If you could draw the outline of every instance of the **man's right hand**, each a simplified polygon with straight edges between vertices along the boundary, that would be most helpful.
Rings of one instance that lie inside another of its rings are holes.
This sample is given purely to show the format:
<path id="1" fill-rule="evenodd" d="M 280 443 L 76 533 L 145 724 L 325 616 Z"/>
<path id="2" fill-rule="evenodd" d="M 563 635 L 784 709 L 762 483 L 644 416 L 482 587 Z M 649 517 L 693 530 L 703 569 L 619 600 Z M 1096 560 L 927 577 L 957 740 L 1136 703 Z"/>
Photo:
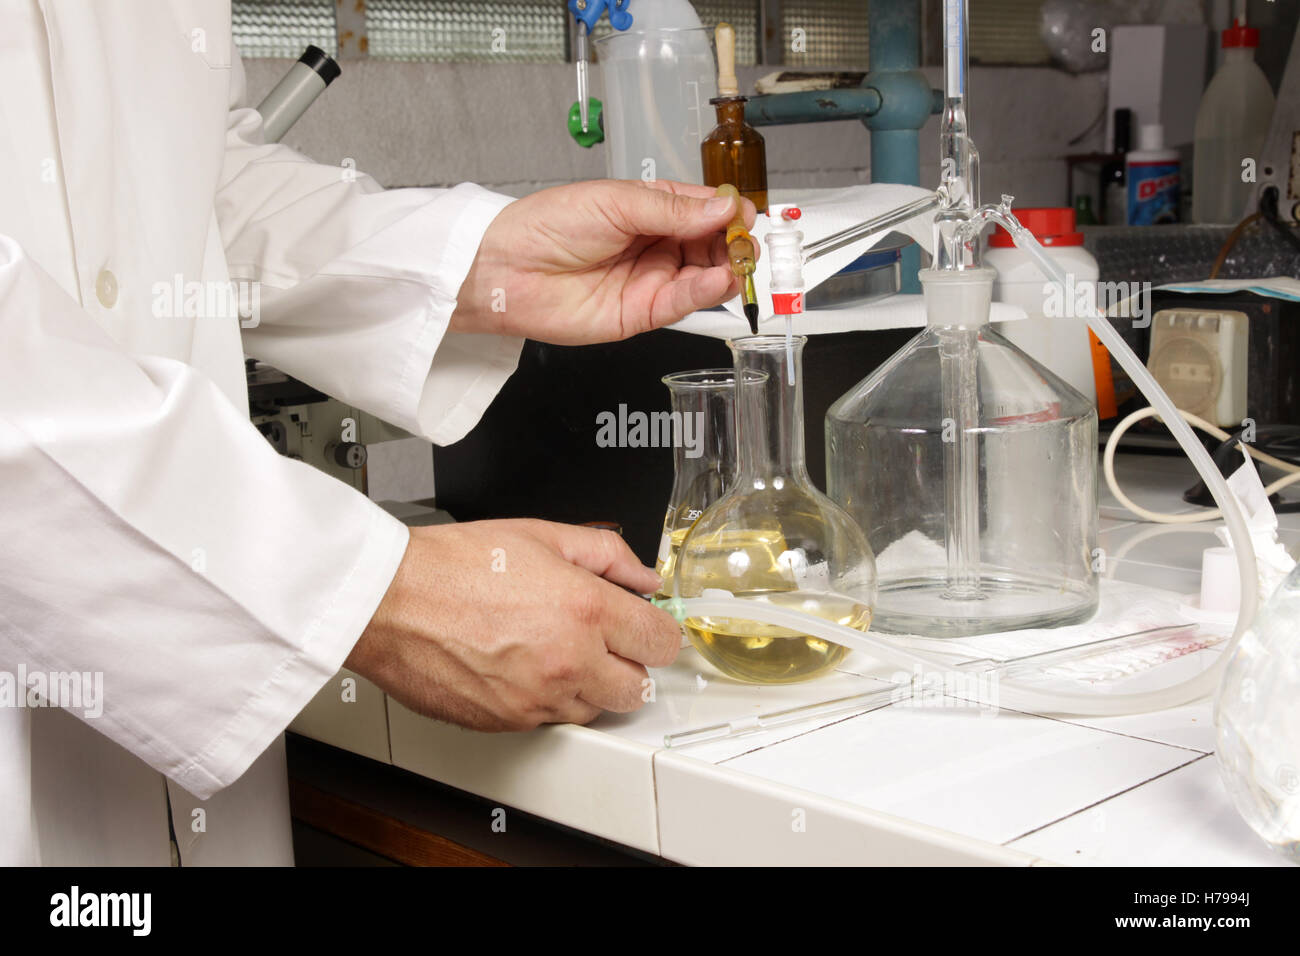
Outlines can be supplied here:
<path id="1" fill-rule="evenodd" d="M 680 646 L 680 629 L 672 617 L 625 589 L 650 594 L 661 584 L 615 533 L 534 520 L 503 520 L 413 528 L 405 557 L 385 597 L 345 664 L 372 681 L 404 705 L 420 713 L 481 731 L 522 730 L 553 722 L 587 723 L 604 710 L 625 713 L 641 707 L 648 667 L 665 666 L 674 660 Z"/>

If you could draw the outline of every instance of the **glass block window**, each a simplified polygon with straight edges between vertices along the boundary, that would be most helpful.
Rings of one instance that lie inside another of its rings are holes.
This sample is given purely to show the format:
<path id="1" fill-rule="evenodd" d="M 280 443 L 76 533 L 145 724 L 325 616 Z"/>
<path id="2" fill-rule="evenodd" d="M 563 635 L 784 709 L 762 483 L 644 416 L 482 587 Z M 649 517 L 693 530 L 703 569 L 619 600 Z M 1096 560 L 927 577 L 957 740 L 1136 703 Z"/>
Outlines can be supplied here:
<path id="1" fill-rule="evenodd" d="M 783 63 L 788 66 L 815 67 L 837 66 L 865 70 L 869 68 L 868 0 L 787 0 L 781 4 Z"/>
<path id="2" fill-rule="evenodd" d="M 746 0 L 695 0 L 694 6 L 703 24 L 712 31 L 721 22 L 731 23 L 736 33 L 736 59 L 738 65 L 749 66 L 758 64 L 760 24 L 759 3 Z"/>
<path id="3" fill-rule="evenodd" d="M 691 0 L 703 24 L 711 33 L 721 21 L 730 23 L 736 31 L 736 52 L 737 66 L 751 66 L 759 63 L 760 0 Z M 592 34 L 593 40 L 601 39 L 614 31 L 607 18 L 602 17 Z M 635 3 L 630 10 L 635 18 Z"/>
<path id="4" fill-rule="evenodd" d="M 447 62 L 566 62 L 571 19 L 561 0 L 369 0 L 366 7 L 366 31 L 370 56 L 390 59 Z"/>
<path id="5" fill-rule="evenodd" d="M 1041 37 L 1042 13 L 1043 0 L 971 0 L 969 7 L 970 24 L 969 51 L 971 61 L 977 63 L 1011 65 L 1040 65 L 1050 63 L 1050 52 Z"/>
<path id="6" fill-rule="evenodd" d="M 267 57 L 298 58 L 308 45 L 314 45 L 331 55 L 337 54 L 334 0 L 235 0 L 232 4 L 232 29 L 234 41 L 242 57 Z"/>

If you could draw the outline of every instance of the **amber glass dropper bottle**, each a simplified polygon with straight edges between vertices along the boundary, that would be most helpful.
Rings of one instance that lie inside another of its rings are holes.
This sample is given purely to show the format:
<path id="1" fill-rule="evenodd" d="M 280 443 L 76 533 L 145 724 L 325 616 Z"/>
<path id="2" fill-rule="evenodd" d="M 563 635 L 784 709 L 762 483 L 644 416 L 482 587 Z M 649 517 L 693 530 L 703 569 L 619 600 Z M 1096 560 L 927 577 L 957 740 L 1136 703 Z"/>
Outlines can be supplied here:
<path id="1" fill-rule="evenodd" d="M 734 185 L 742 195 L 754 203 L 760 214 L 768 211 L 767 169 L 765 143 L 762 136 L 744 121 L 746 97 L 740 95 L 735 69 L 735 31 L 729 23 L 719 23 L 715 33 L 719 74 L 718 83 L 719 97 L 710 101 L 716 108 L 718 125 L 701 144 L 702 165 L 705 184 L 714 188 L 726 184 Z"/>

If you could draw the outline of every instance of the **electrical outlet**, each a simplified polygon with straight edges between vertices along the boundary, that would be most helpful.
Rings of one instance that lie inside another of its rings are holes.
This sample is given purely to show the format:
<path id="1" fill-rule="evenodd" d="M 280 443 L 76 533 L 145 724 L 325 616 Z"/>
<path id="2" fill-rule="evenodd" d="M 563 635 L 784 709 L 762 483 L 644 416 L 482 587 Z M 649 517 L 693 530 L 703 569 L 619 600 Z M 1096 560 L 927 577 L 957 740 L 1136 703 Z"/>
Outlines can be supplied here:
<path id="1" fill-rule="evenodd" d="M 1151 345 L 1147 367 L 1180 410 L 1195 414 L 1221 427 L 1238 427 L 1247 414 L 1247 378 L 1249 335 L 1249 317 L 1241 311 L 1208 311 L 1196 309 L 1166 309 L 1158 312 L 1153 319 Z"/>

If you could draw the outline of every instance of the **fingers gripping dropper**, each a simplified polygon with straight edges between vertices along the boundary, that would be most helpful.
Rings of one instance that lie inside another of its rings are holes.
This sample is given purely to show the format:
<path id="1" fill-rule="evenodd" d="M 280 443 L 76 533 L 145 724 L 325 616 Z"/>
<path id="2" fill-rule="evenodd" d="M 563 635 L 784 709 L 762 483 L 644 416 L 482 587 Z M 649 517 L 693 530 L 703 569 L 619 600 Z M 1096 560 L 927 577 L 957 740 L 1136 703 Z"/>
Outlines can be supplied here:
<path id="1" fill-rule="evenodd" d="M 745 225 L 743 207 L 738 190 L 733 185 L 725 184 L 718 187 L 717 192 L 718 197 L 731 197 L 736 200 L 737 214 L 726 230 L 726 245 L 733 275 L 742 280 L 742 299 L 744 312 L 753 334 L 758 332 L 759 309 L 754 279 L 756 252 L 756 246 Z"/>

